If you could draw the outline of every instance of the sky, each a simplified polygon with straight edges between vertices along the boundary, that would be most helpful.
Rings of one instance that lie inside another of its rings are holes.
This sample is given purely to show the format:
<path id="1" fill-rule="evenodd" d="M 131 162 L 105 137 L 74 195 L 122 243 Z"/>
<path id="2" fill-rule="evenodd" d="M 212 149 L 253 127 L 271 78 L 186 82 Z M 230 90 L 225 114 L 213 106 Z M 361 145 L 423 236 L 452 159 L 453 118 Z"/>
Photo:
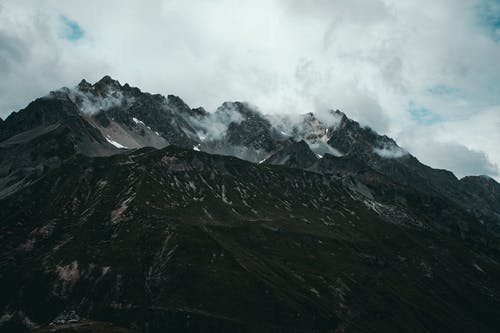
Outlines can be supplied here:
<path id="1" fill-rule="evenodd" d="M 0 0 L 0 117 L 4 118 L 13 111 L 21 109 L 34 99 L 63 86 L 73 87 L 83 78 L 94 83 L 107 73 L 122 83 L 126 82 L 147 92 L 178 95 L 192 107 L 203 106 L 211 112 L 225 101 L 248 101 L 265 114 L 282 113 L 295 114 L 339 109 L 360 123 L 390 136 L 422 162 L 437 168 L 449 169 L 459 177 L 484 174 L 500 179 L 500 0 L 251 0 L 150 0 L 146 1 L 118 0 L 97 1 L 93 0 Z"/>

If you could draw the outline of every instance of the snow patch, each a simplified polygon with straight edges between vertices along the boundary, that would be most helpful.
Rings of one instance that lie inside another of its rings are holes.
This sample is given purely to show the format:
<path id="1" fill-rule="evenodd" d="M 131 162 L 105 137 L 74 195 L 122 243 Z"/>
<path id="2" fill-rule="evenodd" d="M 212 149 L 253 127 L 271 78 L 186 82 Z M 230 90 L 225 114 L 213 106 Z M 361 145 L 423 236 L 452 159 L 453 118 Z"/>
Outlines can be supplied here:
<path id="1" fill-rule="evenodd" d="M 101 276 L 103 276 L 107 274 L 111 269 L 111 267 L 109 266 L 104 266 L 103 268 L 102 266 L 102 271 Z"/>
<path id="2" fill-rule="evenodd" d="M 310 288 L 309 290 L 318 297 L 320 297 L 320 294 L 317 289 L 313 288 Z"/>
<path id="3" fill-rule="evenodd" d="M 477 270 L 483 273 L 484 273 L 484 271 L 479 265 L 475 264 L 473 264 L 473 267 Z"/>
<path id="4" fill-rule="evenodd" d="M 121 149 L 127 149 L 129 148 L 115 141 L 110 138 L 108 137 L 110 136 L 107 136 L 105 137 L 108 142 L 114 146 Z"/>
<path id="5" fill-rule="evenodd" d="M 132 119 L 135 123 L 139 125 L 139 124 L 145 126 L 145 123 L 138 119 L 134 117 Z"/>
<path id="6" fill-rule="evenodd" d="M 232 202 L 227 198 L 226 193 L 226 188 L 224 184 L 222 186 L 221 197 L 222 201 L 227 204 L 230 205 L 232 205 Z"/>

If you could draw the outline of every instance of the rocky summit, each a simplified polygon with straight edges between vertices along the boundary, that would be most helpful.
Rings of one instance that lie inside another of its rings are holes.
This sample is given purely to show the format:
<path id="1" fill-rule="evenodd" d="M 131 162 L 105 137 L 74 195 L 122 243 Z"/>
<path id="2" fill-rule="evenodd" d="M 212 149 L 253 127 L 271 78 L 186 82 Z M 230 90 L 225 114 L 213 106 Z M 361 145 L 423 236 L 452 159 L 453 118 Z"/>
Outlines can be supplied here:
<path id="1" fill-rule="evenodd" d="M 500 332 L 500 184 L 487 176 L 470 176 L 459 180 L 451 172 L 424 165 L 392 139 L 359 124 L 338 110 L 326 110 L 323 114 L 265 115 L 246 102 L 225 102 L 214 112 L 188 106 L 179 96 L 151 95 L 107 76 L 94 84 L 83 81 L 75 87 L 56 90 L 0 121 L 0 332 L 435 332 Z"/>

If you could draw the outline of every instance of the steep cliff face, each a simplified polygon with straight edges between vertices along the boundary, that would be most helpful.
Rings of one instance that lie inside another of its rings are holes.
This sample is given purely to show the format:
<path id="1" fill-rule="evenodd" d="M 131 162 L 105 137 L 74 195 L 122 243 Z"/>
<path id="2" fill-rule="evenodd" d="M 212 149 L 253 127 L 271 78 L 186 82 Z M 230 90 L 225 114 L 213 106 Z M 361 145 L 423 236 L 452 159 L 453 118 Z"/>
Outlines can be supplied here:
<path id="1" fill-rule="evenodd" d="M 192 109 L 177 96 L 152 95 L 106 77 L 94 84 L 83 81 L 73 89 L 64 88 L 37 100 L 0 123 L 0 332 L 23 332 L 32 329 L 86 332 L 90 327 L 99 330 L 158 332 L 169 330 L 184 332 L 312 332 L 419 331 L 498 332 L 500 323 L 497 310 L 500 306 L 500 185 L 488 177 L 467 177 L 459 181 L 450 171 L 433 169 L 420 163 L 392 140 L 358 124 L 339 111 L 328 112 L 321 119 L 310 113 L 297 117 L 265 116 L 246 103 L 226 102 L 213 114 L 201 108 Z"/>

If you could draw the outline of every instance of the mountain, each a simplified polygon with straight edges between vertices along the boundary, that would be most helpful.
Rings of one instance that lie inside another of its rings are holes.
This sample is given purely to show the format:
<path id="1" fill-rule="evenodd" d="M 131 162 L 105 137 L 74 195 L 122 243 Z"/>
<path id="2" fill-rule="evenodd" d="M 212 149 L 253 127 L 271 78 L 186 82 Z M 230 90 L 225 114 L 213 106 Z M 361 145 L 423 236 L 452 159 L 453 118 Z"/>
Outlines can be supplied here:
<path id="1" fill-rule="evenodd" d="M 285 147 L 280 150 L 268 158 L 262 163 L 266 164 L 277 165 L 281 165 L 292 168 L 306 169 L 314 164 L 318 159 L 318 158 L 309 147 L 307 143 L 303 140 L 298 142 L 292 141 L 286 144 Z"/>
<path id="2" fill-rule="evenodd" d="M 141 92 L 138 88 L 132 88 L 127 83 L 123 86 L 117 81 L 107 76 L 92 85 L 84 80 L 74 89 L 63 88 L 33 102 L 21 111 L 12 113 L 0 126 L 0 151 L 2 158 L 0 165 L 0 198 L 30 183 L 47 170 L 60 165 L 61 161 L 75 154 L 83 154 L 89 156 L 107 156 L 115 154 L 125 149 L 149 146 L 159 148 L 172 144 L 182 147 L 191 147 L 200 142 L 194 130 L 184 117 L 189 116 L 191 111 L 178 97 L 172 96 L 165 97 Z"/>
<path id="3" fill-rule="evenodd" d="M 323 332 L 416 331 L 497 332 L 500 328 L 498 312 L 500 305 L 500 184 L 488 177 L 466 177 L 459 180 L 450 172 L 425 166 L 393 140 L 360 125 L 338 110 L 298 116 L 264 115 L 248 103 L 226 102 L 213 113 L 200 108 L 191 108 L 177 96 L 152 95 L 106 76 L 94 84 L 83 81 L 74 88 L 62 88 L 36 100 L 0 123 L 0 332 L 93 331 L 184 332 Z"/>
<path id="4" fill-rule="evenodd" d="M 203 129 L 201 138 L 205 139 L 199 148 L 203 151 L 211 153 L 234 156 L 254 162 L 260 161 L 264 159 L 274 152 L 282 147 L 283 136 L 279 134 L 268 119 L 259 112 L 251 108 L 248 104 L 239 102 L 225 102 L 222 106 L 217 109 L 214 115 L 207 117 L 204 121 L 202 127 Z"/>

